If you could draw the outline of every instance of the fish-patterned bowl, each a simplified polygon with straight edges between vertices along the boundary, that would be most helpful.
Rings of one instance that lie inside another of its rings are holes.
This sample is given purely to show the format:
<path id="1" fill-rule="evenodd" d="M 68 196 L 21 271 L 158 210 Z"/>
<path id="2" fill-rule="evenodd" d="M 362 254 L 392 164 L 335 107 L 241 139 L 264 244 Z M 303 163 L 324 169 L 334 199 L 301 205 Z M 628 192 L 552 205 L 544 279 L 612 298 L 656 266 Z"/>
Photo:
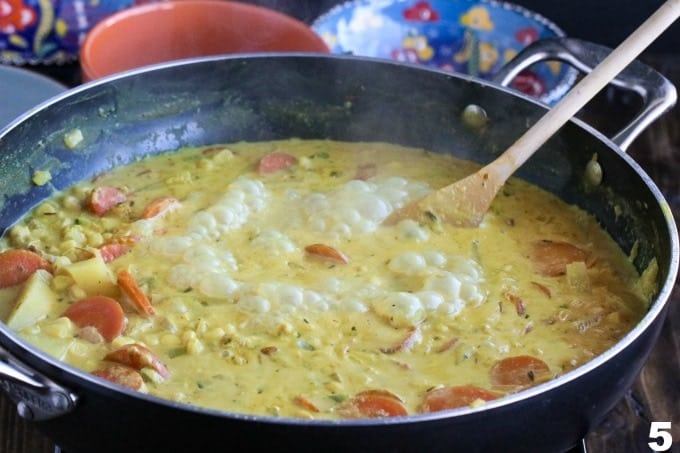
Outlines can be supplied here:
<path id="1" fill-rule="evenodd" d="M 154 0 L 0 0 L 0 63 L 19 65 L 32 64 L 62 64 L 77 60 L 80 45 L 86 34 L 96 23 L 113 13 L 136 4 L 149 2 Z"/>
<path id="2" fill-rule="evenodd" d="M 528 45 L 537 40 L 565 36 L 564 32 L 555 24 L 541 15 L 514 4 L 488 0 L 355 0 L 338 5 L 319 17 L 312 23 L 312 27 L 325 41 L 333 53 L 383 58 L 424 65 L 448 71 L 462 73 L 490 80 L 496 72 Z M 563 63 L 550 61 L 535 64 L 520 74 L 512 83 L 513 87 L 547 104 L 555 104 L 574 83 L 577 75 L 574 69 Z"/>

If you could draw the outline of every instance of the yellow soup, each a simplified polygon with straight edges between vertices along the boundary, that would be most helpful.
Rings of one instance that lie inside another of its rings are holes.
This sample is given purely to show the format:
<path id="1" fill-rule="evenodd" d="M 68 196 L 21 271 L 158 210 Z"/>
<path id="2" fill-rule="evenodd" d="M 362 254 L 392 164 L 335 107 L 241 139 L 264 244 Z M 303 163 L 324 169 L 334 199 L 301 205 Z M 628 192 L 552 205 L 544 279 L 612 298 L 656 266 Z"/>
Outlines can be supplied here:
<path id="1" fill-rule="evenodd" d="M 243 413 L 316 418 L 383 417 L 481 404 L 559 376 L 607 350 L 637 323 L 648 307 L 655 265 L 641 278 L 622 251 L 588 214 L 516 178 L 508 183 L 479 228 L 456 228 L 431 217 L 421 222 L 407 220 L 388 226 L 382 221 L 397 208 L 473 171 L 476 165 L 422 150 L 377 143 L 290 140 L 258 143 L 241 143 L 178 151 L 135 162 L 78 185 L 41 204 L 5 235 L 0 262 L 6 270 L 0 277 L 0 317 L 22 337 L 68 363 L 136 390 L 195 405 Z"/>

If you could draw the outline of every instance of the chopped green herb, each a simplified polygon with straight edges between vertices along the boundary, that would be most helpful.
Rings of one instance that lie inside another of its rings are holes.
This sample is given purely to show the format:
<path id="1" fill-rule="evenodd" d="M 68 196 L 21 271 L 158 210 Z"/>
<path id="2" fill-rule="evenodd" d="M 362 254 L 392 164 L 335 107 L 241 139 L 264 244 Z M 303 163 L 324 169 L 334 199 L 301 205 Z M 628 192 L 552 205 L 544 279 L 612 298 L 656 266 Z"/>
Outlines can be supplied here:
<path id="1" fill-rule="evenodd" d="M 337 403 L 341 403 L 347 400 L 347 396 L 342 394 L 331 394 L 330 393 L 329 398 Z"/>
<path id="2" fill-rule="evenodd" d="M 168 352 L 168 357 L 173 358 L 187 354 L 187 349 L 183 346 L 182 347 L 178 347 L 170 350 Z"/>

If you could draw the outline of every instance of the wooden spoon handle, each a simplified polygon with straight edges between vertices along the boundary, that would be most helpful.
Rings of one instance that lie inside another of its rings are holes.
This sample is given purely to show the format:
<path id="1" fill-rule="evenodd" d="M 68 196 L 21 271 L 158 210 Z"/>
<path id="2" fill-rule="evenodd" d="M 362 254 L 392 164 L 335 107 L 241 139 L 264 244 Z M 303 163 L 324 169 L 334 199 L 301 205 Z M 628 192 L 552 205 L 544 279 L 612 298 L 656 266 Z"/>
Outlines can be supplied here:
<path id="1" fill-rule="evenodd" d="M 509 178 L 529 157 L 567 122 L 590 100 L 628 65 L 676 20 L 680 15 L 680 0 L 667 0 L 658 10 L 649 17 L 646 21 L 615 49 L 589 74 L 582 79 L 553 109 L 549 110 L 546 114 L 507 149 L 505 153 L 494 162 L 494 172 L 502 180 Z"/>

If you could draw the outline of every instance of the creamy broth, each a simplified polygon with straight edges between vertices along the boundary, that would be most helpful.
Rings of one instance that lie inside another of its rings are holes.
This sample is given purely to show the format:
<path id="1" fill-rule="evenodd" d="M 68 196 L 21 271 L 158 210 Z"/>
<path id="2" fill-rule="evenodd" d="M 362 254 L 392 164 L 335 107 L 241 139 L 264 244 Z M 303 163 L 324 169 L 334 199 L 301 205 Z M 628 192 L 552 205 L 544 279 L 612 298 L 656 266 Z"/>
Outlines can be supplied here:
<path id="1" fill-rule="evenodd" d="M 43 259 L 41 269 L 19 281 L 6 279 L 0 300 L 0 315 L 19 335 L 65 362 L 140 391 L 190 404 L 244 413 L 290 417 L 337 418 L 401 415 L 471 404 L 478 405 L 561 375 L 607 350 L 642 318 L 652 294 L 653 266 L 641 278 L 625 255 L 587 214 L 516 178 L 508 183 L 479 228 L 456 228 L 431 219 L 422 223 L 406 220 L 389 227 L 381 223 L 394 209 L 475 170 L 475 165 L 451 157 L 388 144 L 290 140 L 277 142 L 241 143 L 183 150 L 146 159 L 95 177 L 45 201 L 4 236 L 2 249 L 31 249 Z M 91 320 L 93 314 L 73 307 L 74 303 L 103 295 L 121 303 L 123 323 L 111 333 Z M 149 348 L 133 353 L 119 349 L 131 343 Z M 128 286 L 120 273 L 127 270 Z"/>

